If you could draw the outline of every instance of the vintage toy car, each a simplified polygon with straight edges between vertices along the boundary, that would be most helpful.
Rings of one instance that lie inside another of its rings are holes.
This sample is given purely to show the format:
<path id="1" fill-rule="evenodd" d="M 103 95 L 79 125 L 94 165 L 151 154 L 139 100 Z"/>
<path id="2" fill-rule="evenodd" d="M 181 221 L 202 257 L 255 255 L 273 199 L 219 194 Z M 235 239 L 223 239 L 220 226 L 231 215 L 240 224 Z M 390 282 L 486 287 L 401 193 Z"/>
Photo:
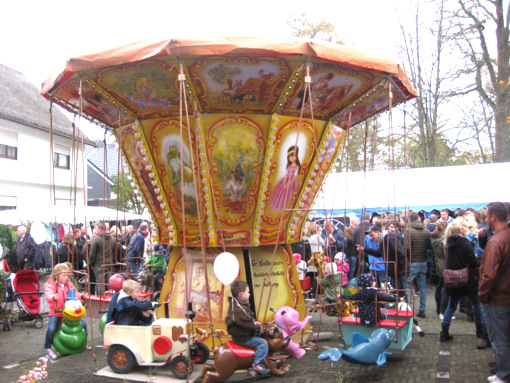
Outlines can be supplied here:
<path id="1" fill-rule="evenodd" d="M 168 364 L 175 377 L 184 380 L 193 369 L 193 364 L 188 361 L 188 344 L 186 332 L 187 319 L 175 319 L 159 318 L 148 326 L 130 326 L 118 325 L 113 322 L 104 326 L 104 348 L 108 348 L 107 357 L 108 364 L 113 371 L 121 374 L 130 372 L 136 365 L 143 366 L 164 366 Z M 192 341 L 190 349 L 192 363 L 203 363 L 209 358 L 209 350 L 205 344 Z"/>

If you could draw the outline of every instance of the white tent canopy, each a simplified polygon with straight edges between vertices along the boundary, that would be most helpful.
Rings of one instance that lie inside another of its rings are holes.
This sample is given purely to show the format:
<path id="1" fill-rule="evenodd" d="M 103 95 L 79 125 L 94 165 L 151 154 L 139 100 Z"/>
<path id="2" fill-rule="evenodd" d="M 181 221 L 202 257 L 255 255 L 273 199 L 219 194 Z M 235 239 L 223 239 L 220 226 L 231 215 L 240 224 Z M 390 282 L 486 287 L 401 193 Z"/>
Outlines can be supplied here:
<path id="1" fill-rule="evenodd" d="M 41 206 L 36 208 L 19 210 L 10 210 L 0 211 L 0 224 L 11 225 L 15 226 L 25 222 L 35 222 L 35 221 L 73 224 L 75 223 L 94 222 L 106 220 L 117 220 L 122 221 L 135 220 L 139 219 L 144 220 L 150 220 L 150 214 L 139 215 L 131 212 L 124 212 L 100 206 L 79 206 L 69 205 L 57 205 L 45 208 Z"/>
<path id="2" fill-rule="evenodd" d="M 318 195 L 313 209 L 319 212 L 333 215 L 354 212 L 358 215 L 364 207 L 367 212 L 410 209 L 415 211 L 447 208 L 451 209 L 472 207 L 477 208 L 484 206 L 493 201 L 510 201 L 508 176 L 510 172 L 510 163 L 488 164 L 410 169 L 405 170 L 383 171 L 357 172 L 330 173 L 323 185 L 323 192 Z"/>

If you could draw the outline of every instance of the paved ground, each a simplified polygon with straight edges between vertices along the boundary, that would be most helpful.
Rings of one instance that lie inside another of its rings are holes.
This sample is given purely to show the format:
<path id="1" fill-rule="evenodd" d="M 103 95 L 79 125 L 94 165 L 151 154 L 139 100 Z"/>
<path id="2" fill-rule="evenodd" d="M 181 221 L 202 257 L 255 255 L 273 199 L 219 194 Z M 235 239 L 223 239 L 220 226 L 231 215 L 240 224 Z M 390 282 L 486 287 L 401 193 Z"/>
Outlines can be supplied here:
<path id="1" fill-rule="evenodd" d="M 332 331 L 335 335 L 333 340 L 319 343 L 319 352 L 310 351 L 300 360 L 289 360 L 291 370 L 282 378 L 271 377 L 264 382 L 282 382 L 305 383 L 320 381 L 349 383 L 362 382 L 431 382 L 446 383 L 485 382 L 489 374 L 487 362 L 493 359 L 492 349 L 480 351 L 475 348 L 479 340 L 474 335 L 475 331 L 474 324 L 466 322 L 466 314 L 456 313 L 457 318 L 452 324 L 450 333 L 454 336 L 453 342 L 439 343 L 440 322 L 435 313 L 435 305 L 433 301 L 434 290 L 428 289 L 427 319 L 420 319 L 420 325 L 426 334 L 423 338 L 416 335 L 405 350 L 394 352 L 383 367 L 354 365 L 341 360 L 331 368 L 329 362 L 318 361 L 317 356 L 326 347 L 337 347 L 339 343 L 337 336 L 339 327 L 334 318 L 323 317 L 320 331 Z M 35 360 L 44 354 L 43 345 L 46 325 L 41 329 L 36 329 L 31 322 L 15 323 L 12 332 L 0 332 L 0 382 L 15 382 L 25 369 L 31 369 Z M 130 381 L 95 376 L 94 372 L 106 366 L 106 352 L 98 348 L 77 355 L 62 357 L 49 364 L 47 382 L 102 382 L 109 383 Z M 319 323 L 319 315 L 315 313 L 311 323 L 315 331 Z M 94 334 L 95 344 L 103 344 L 96 327 Z M 238 374 L 237 380 L 245 377 Z"/>

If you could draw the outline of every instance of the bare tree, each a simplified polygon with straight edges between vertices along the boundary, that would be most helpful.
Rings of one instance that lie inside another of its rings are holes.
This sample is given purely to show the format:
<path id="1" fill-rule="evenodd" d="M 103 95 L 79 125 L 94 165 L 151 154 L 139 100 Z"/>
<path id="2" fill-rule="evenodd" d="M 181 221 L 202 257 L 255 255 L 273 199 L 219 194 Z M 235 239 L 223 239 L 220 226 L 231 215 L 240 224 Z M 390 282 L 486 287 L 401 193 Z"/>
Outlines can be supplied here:
<path id="1" fill-rule="evenodd" d="M 293 31 L 293 36 L 298 37 L 307 37 L 313 40 L 330 42 L 340 44 L 344 44 L 342 40 L 338 37 L 334 31 L 335 27 L 330 23 L 323 19 L 319 21 L 311 20 L 304 14 L 291 16 L 286 22 Z"/>
<path id="2" fill-rule="evenodd" d="M 451 52 L 452 46 L 449 36 L 452 25 L 451 20 L 447 18 L 444 8 L 445 1 L 435 2 L 430 4 L 435 10 L 435 19 L 430 25 L 421 20 L 422 2 L 416 2 L 416 12 L 413 26 L 408 29 L 401 24 L 401 28 L 403 36 L 403 44 L 401 53 L 404 70 L 417 89 L 418 96 L 412 105 L 409 115 L 413 121 L 408 125 L 409 131 L 410 148 L 415 148 L 413 155 L 420 158 L 410 158 L 410 166 L 422 166 L 427 167 L 442 166 L 448 163 L 456 145 L 462 141 L 458 126 L 452 122 L 451 113 L 444 112 L 453 94 L 461 92 L 453 90 L 453 85 L 457 75 L 454 65 L 445 63 L 445 57 Z M 429 8 L 422 12 L 431 12 Z M 430 20 L 430 16 L 425 18 Z"/>
<path id="3" fill-rule="evenodd" d="M 510 161 L 510 123 L 509 119 L 510 113 L 510 28 L 510 2 L 504 10 L 503 0 L 458 0 L 460 9 L 457 13 L 459 27 L 456 36 L 462 38 L 463 44 L 460 45 L 466 57 L 471 63 L 471 67 L 466 68 L 466 72 L 474 74 L 474 86 L 483 101 L 491 108 L 494 115 L 495 134 L 493 142 L 489 125 L 484 126 L 495 148 L 494 161 L 501 162 Z M 495 39 L 495 46 L 491 46 L 491 40 Z M 489 122 L 489 118 L 484 121 Z"/>

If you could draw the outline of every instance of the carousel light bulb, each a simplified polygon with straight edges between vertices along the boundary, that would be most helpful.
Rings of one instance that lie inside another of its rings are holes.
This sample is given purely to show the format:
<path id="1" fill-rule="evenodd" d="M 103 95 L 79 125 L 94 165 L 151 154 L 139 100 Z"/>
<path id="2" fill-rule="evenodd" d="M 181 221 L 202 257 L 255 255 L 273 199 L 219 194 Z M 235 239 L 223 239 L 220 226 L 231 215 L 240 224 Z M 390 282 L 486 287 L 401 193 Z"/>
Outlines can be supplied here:
<path id="1" fill-rule="evenodd" d="M 147 150 L 145 148 L 141 148 L 143 149 L 140 149 L 140 153 L 145 154 L 146 154 Z"/>
<path id="2" fill-rule="evenodd" d="M 312 172 L 311 173 L 311 177 L 316 177 L 317 173 L 314 171 Z"/>
<path id="3" fill-rule="evenodd" d="M 147 171 L 150 171 L 152 168 L 152 164 L 147 164 L 145 168 L 146 168 Z"/>
<path id="4" fill-rule="evenodd" d="M 315 182 L 313 180 L 309 180 L 308 183 L 310 185 L 311 185 Z"/>
<path id="5" fill-rule="evenodd" d="M 302 209 L 305 205 L 303 202 L 300 202 L 299 205 Z"/>
<path id="6" fill-rule="evenodd" d="M 213 221 L 212 218 L 208 218 L 207 221 L 210 225 Z"/>
<path id="7" fill-rule="evenodd" d="M 276 133 L 278 129 L 276 126 L 272 126 L 271 130 L 272 130 L 273 133 Z"/>
<path id="8" fill-rule="evenodd" d="M 267 198 L 265 194 L 261 194 L 260 197 L 263 201 L 264 200 Z"/>
<path id="9" fill-rule="evenodd" d="M 172 231 L 173 232 L 169 232 L 169 237 L 173 237 L 174 236 L 174 232 Z"/>
<path id="10" fill-rule="evenodd" d="M 209 194 L 207 194 L 203 197 L 207 200 L 209 200 L 210 197 Z"/>
<path id="11" fill-rule="evenodd" d="M 255 242 L 254 240 L 254 244 L 257 246 L 260 245 L 260 241 L 256 240 Z"/>
<path id="12" fill-rule="evenodd" d="M 203 144 L 199 144 L 198 148 L 199 146 L 199 150 L 203 150 L 204 148 Z"/>
<path id="13" fill-rule="evenodd" d="M 159 195 L 158 197 L 157 195 L 157 199 L 160 203 L 162 201 L 163 197 L 164 196 Z"/>
<path id="14" fill-rule="evenodd" d="M 266 175 L 270 175 L 270 171 L 267 169 L 265 170 L 264 171 L 265 176 Z"/>
<path id="15" fill-rule="evenodd" d="M 150 178 L 154 178 L 155 174 L 154 172 L 149 172 L 148 175 Z"/>
<path id="16" fill-rule="evenodd" d="M 132 191 L 136 194 L 139 194 L 139 190 L 136 189 Z"/>
<path id="17" fill-rule="evenodd" d="M 272 152 L 268 152 L 267 155 L 267 156 L 270 160 L 273 156 L 273 153 Z"/>
<path id="18" fill-rule="evenodd" d="M 205 161 L 201 161 L 200 165 L 202 166 L 200 167 L 206 167 L 206 162 Z"/>
<path id="19" fill-rule="evenodd" d="M 314 167 L 317 171 L 319 169 L 319 165 L 318 164 L 314 164 Z"/>
<path id="20" fill-rule="evenodd" d="M 207 178 L 203 178 L 202 181 L 203 184 L 206 184 L 208 182 Z"/>
<path id="21" fill-rule="evenodd" d="M 175 228 L 172 226 L 170 226 L 170 230 L 173 230 Z"/>
<path id="22" fill-rule="evenodd" d="M 267 177 L 266 176 L 264 179 L 263 177 L 263 181 L 266 185 L 269 181 Z"/>
<path id="23" fill-rule="evenodd" d="M 129 180 L 132 180 L 131 174 L 130 176 L 129 174 L 125 177 Z"/>
<path id="24" fill-rule="evenodd" d="M 271 167 L 271 162 L 270 161 L 266 161 L 265 166 L 267 167 Z"/>
<path id="25" fill-rule="evenodd" d="M 162 202 L 164 203 L 160 203 L 160 207 L 163 209 L 165 207 L 166 203 Z"/>
<path id="26" fill-rule="evenodd" d="M 211 231 L 215 228 L 211 225 L 209 225 L 208 228 L 209 231 Z"/>
<path id="27" fill-rule="evenodd" d="M 168 216 L 169 212 L 168 211 L 164 211 L 163 214 L 166 216 Z"/>
<path id="28" fill-rule="evenodd" d="M 274 123 L 277 124 L 279 123 L 279 120 L 276 116 L 273 120 Z"/>
<path id="29" fill-rule="evenodd" d="M 200 158 L 204 158 L 205 156 L 205 154 L 201 152 L 199 155 Z"/>
<path id="30" fill-rule="evenodd" d="M 134 133 L 135 138 L 138 138 L 136 139 L 140 138 L 141 134 L 140 132 L 135 132 L 137 133 Z"/>
<path id="31" fill-rule="evenodd" d="M 168 245 L 173 245 L 174 243 L 173 239 L 172 241 L 171 239 L 168 243 L 170 244 Z"/>
<path id="32" fill-rule="evenodd" d="M 274 150 L 274 145 L 270 144 L 269 146 L 268 144 L 268 149 L 270 150 Z"/>
<path id="33" fill-rule="evenodd" d="M 203 192 L 206 193 L 210 190 L 209 189 L 206 185 L 203 189 Z"/>
<path id="34" fill-rule="evenodd" d="M 274 142 L 276 138 L 275 137 L 274 135 L 270 135 L 269 138 L 270 141 L 273 142 Z"/>
<path id="35" fill-rule="evenodd" d="M 255 226 L 256 230 L 260 230 L 261 228 L 261 226 L 257 225 Z"/>
<path id="36" fill-rule="evenodd" d="M 157 194 L 159 194 L 161 190 L 159 188 L 155 188 L 157 189 L 154 189 L 154 192 Z"/>
<path id="37" fill-rule="evenodd" d="M 260 215 L 264 214 L 263 213 L 263 210 L 261 209 L 260 209 L 256 212 Z"/>
<path id="38" fill-rule="evenodd" d="M 268 190 L 267 186 L 262 186 L 261 189 L 265 192 Z"/>
<path id="39" fill-rule="evenodd" d="M 293 236 L 295 233 L 295 231 L 294 230 L 290 230 L 289 233 L 289 234 Z"/>
<path id="40" fill-rule="evenodd" d="M 259 223 L 263 222 L 262 221 L 262 218 L 261 217 L 257 217 L 256 221 Z"/>
<path id="41" fill-rule="evenodd" d="M 210 208 L 211 205 L 210 202 L 206 202 L 205 204 L 206 208 Z"/>
<path id="42" fill-rule="evenodd" d="M 169 228 L 172 226 L 168 226 L 168 229 L 171 230 L 173 230 Z"/>
<path id="43" fill-rule="evenodd" d="M 265 207 L 265 203 L 261 201 L 259 204 L 259 207 L 264 208 Z"/>
<path id="44" fill-rule="evenodd" d="M 149 160 L 147 156 L 143 155 L 142 158 L 143 161 L 147 163 L 149 162 Z"/>
<path id="45" fill-rule="evenodd" d="M 171 220 L 169 219 L 171 218 L 166 218 L 165 221 L 166 224 L 169 224 Z"/>
<path id="46" fill-rule="evenodd" d="M 137 141 L 136 145 L 139 147 L 143 147 L 144 142 L 142 140 L 138 140 L 140 141 Z"/>
<path id="47" fill-rule="evenodd" d="M 212 216 L 212 210 L 207 210 L 206 213 L 207 216 Z"/>
<path id="48" fill-rule="evenodd" d="M 137 185 L 133 182 L 130 183 L 131 187 L 135 187 Z"/>
<path id="49" fill-rule="evenodd" d="M 207 173 L 205 169 L 202 169 L 201 172 L 201 174 L 205 176 Z"/>
<path id="50" fill-rule="evenodd" d="M 200 126 L 199 125 L 196 129 L 197 133 L 201 133 L 202 130 Z M 200 119 L 197 118 L 197 123 L 200 124 Z"/>
<path id="51" fill-rule="evenodd" d="M 210 238 L 214 237 L 214 233 L 211 232 L 208 234 Z"/>
<path id="52" fill-rule="evenodd" d="M 157 184 L 157 182 L 158 181 L 155 180 L 151 181 L 151 184 L 154 186 L 158 185 Z"/>
<path id="53" fill-rule="evenodd" d="M 259 232 L 255 232 L 254 235 L 254 236 L 258 238 L 259 236 L 260 238 L 260 233 Z"/>

